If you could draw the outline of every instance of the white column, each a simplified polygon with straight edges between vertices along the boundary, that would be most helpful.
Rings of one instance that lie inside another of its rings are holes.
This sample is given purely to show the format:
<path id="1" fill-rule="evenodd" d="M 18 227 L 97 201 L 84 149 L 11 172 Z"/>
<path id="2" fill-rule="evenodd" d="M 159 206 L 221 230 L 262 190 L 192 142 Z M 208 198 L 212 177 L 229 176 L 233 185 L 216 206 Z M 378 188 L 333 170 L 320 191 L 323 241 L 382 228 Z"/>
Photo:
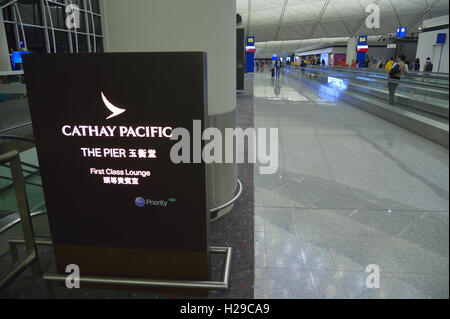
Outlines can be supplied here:
<path id="1" fill-rule="evenodd" d="M 11 71 L 11 65 L 9 51 L 6 35 L 6 32 L 4 24 L 3 15 L 2 11 L 0 11 L 0 71 Z"/>
<path id="2" fill-rule="evenodd" d="M 186 1 L 174 0 L 135 0 L 131 1 L 117 0 L 102 1 L 103 10 L 102 14 L 103 18 L 105 39 L 105 51 L 112 52 L 203 51 L 207 52 L 208 66 L 208 75 L 209 115 L 219 114 L 234 110 L 236 106 L 236 12 L 236 0 L 190 0 Z"/>
<path id="3" fill-rule="evenodd" d="M 208 105 L 209 125 L 224 131 L 225 128 L 234 128 L 236 124 L 236 0 L 135 0 L 131 1 L 117 0 L 101 0 L 101 5 L 105 52 L 162 52 L 185 51 L 202 51 L 207 53 L 208 99 Z M 209 200 L 212 209 L 232 199 L 237 185 L 237 164 L 220 164 L 209 164 L 208 182 Z M 218 213 L 219 216 L 228 211 L 229 207 Z"/>
<path id="4" fill-rule="evenodd" d="M 346 62 L 349 65 L 351 65 L 352 61 L 357 59 L 357 54 L 356 50 L 358 41 L 357 37 L 350 37 L 347 42 Z"/>

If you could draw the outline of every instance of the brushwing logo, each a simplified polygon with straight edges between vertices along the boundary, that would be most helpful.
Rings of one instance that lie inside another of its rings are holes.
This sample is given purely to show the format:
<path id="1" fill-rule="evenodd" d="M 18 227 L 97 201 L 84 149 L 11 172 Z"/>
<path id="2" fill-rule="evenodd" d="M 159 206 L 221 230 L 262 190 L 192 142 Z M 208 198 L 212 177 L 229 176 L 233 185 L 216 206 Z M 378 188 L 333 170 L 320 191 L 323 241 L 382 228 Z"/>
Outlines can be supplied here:
<path id="1" fill-rule="evenodd" d="M 112 114 L 106 119 L 110 119 L 119 115 L 125 112 L 126 110 L 127 109 L 122 109 L 115 106 L 106 98 L 103 92 L 101 92 L 102 99 L 105 105 L 111 112 Z"/>

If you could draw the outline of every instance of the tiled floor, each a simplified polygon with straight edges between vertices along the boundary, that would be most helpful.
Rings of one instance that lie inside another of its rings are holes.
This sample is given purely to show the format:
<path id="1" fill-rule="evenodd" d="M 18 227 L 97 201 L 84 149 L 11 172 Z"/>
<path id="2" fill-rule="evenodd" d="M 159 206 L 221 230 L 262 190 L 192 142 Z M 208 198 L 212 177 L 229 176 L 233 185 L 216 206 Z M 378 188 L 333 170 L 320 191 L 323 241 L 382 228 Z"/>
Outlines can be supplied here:
<path id="1" fill-rule="evenodd" d="M 290 77 L 273 80 L 268 73 L 254 75 L 254 107 L 255 127 L 275 127 L 279 129 L 279 171 L 274 175 L 259 175 L 255 168 L 255 298 L 449 298 L 449 155 L 448 150 L 361 110 L 337 100 L 334 92 L 326 89 L 315 90 Z M 380 288 L 366 289 L 366 267 L 372 264 L 378 265 L 380 270 Z"/>

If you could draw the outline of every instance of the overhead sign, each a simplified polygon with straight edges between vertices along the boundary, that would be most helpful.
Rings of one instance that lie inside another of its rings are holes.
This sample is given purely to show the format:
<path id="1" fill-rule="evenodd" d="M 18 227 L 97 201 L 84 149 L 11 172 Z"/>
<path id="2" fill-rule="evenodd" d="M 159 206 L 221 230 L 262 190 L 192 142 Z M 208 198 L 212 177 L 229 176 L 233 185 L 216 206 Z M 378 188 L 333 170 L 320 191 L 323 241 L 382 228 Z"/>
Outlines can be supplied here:
<path id="1" fill-rule="evenodd" d="M 28 51 L 14 51 L 11 55 L 11 61 L 13 66 L 13 70 L 16 70 L 16 64 L 21 64 L 23 63 L 23 59 L 22 56 L 31 52 Z"/>
<path id="2" fill-rule="evenodd" d="M 254 46 L 246 46 L 246 51 L 247 53 L 251 52 L 252 53 L 256 52 L 256 47 Z"/>
<path id="3" fill-rule="evenodd" d="M 368 50 L 368 43 L 367 36 L 365 35 L 358 37 L 357 52 L 367 52 Z"/>
<path id="4" fill-rule="evenodd" d="M 247 37 L 247 41 L 246 50 L 247 53 L 252 53 L 256 52 L 255 39 L 255 37 Z"/>
<path id="5" fill-rule="evenodd" d="M 177 141 L 171 140 L 174 128 L 184 128 L 194 137 L 193 120 L 202 120 L 202 131 L 207 116 L 206 67 L 206 53 L 113 53 L 109 54 L 29 55 L 24 58 L 28 93 L 32 120 L 56 260 L 58 271 L 64 274 L 67 264 L 78 264 L 82 275 L 106 275 L 133 277 L 196 280 L 208 280 L 208 210 L 204 163 L 190 164 L 174 164 L 170 157 L 170 150 Z"/>
<path id="6" fill-rule="evenodd" d="M 439 33 L 437 36 L 436 44 L 444 44 L 446 40 L 446 33 Z"/>
<path id="7" fill-rule="evenodd" d="M 255 59 L 256 46 L 255 45 L 255 37 L 253 36 L 248 36 L 246 42 L 246 69 L 247 73 L 251 73 L 255 71 L 254 69 Z"/>
<path id="8" fill-rule="evenodd" d="M 398 29 L 397 27 L 396 37 L 398 38 L 405 37 L 406 35 L 406 28 L 404 27 L 399 27 Z"/>

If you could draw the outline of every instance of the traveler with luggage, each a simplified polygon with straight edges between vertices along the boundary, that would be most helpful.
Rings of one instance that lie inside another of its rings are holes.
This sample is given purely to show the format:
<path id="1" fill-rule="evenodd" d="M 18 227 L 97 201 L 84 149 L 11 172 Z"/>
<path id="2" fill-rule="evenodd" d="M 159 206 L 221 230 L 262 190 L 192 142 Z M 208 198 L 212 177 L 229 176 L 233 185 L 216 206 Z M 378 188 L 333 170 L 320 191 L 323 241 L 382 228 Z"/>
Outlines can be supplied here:
<path id="1" fill-rule="evenodd" d="M 433 65 L 431 61 L 431 58 L 429 57 L 427 57 L 423 70 L 423 72 L 433 72 Z"/>
<path id="2" fill-rule="evenodd" d="M 412 69 L 417 72 L 420 72 L 420 59 L 418 58 L 416 58 L 412 65 Z"/>
<path id="3" fill-rule="evenodd" d="M 393 105 L 394 103 L 395 105 L 395 92 L 400 82 L 396 82 L 401 79 L 401 75 L 403 74 L 407 75 L 407 67 L 405 63 L 406 58 L 405 55 L 400 55 L 396 63 L 395 62 L 390 70 L 388 77 L 391 80 L 388 82 L 389 96 L 389 104 Z"/>
<path id="4" fill-rule="evenodd" d="M 277 57 L 279 58 L 275 61 L 275 65 L 276 77 L 279 78 L 280 78 L 281 69 L 282 65 L 280 57 Z"/>

